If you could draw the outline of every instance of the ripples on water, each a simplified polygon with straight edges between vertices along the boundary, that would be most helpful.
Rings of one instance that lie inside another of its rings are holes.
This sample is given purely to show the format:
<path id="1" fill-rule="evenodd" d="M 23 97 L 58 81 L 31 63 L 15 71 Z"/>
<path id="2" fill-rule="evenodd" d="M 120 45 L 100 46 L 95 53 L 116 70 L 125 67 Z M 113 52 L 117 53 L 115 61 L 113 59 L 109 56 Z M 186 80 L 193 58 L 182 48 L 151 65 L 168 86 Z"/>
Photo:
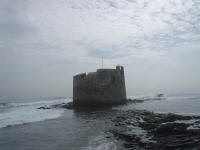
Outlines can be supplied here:
<path id="1" fill-rule="evenodd" d="M 185 115 L 200 115 L 200 95 L 198 94 L 193 94 L 195 95 L 190 94 L 186 95 L 187 94 L 182 95 L 169 95 L 165 96 L 160 100 L 148 100 L 148 97 L 143 99 L 147 99 L 144 103 L 141 103 L 134 105 L 129 106 L 129 108 L 142 109 L 162 113 L 175 113 Z"/>
<path id="2" fill-rule="evenodd" d="M 154 97 L 152 96 L 141 96 L 137 98 L 146 100 L 142 103 L 132 104 L 123 106 L 113 107 L 112 109 L 75 111 L 73 110 L 66 110 L 61 108 L 57 109 L 50 109 L 46 110 L 36 109 L 41 106 L 47 106 L 71 101 L 73 99 L 62 99 L 46 100 L 27 102 L 12 102 L 8 103 L 4 100 L 0 102 L 0 149 L 8 150 L 13 148 L 17 150 L 30 149 L 46 149 L 51 150 L 55 149 L 78 150 L 76 149 L 85 150 L 114 150 L 120 149 L 120 143 L 111 138 L 107 138 L 108 134 L 105 131 L 112 127 L 112 122 L 110 122 L 111 118 L 113 117 L 122 110 L 135 109 L 144 109 L 152 111 L 166 113 L 171 112 L 185 114 L 200 114 L 200 96 L 196 94 L 197 95 L 168 95 L 163 98 L 163 100 L 147 100 Z"/>

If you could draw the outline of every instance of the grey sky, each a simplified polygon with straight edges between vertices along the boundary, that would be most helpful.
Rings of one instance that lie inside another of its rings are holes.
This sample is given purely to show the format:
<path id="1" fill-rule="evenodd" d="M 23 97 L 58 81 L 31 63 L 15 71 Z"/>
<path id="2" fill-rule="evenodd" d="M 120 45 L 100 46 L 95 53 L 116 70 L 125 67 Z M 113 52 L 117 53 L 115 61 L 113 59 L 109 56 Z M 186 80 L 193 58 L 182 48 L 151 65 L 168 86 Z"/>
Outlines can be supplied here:
<path id="1" fill-rule="evenodd" d="M 127 90 L 128 95 L 133 95 L 137 93 L 147 93 L 163 91 L 173 91 L 177 89 L 184 91 L 191 91 L 199 92 L 200 86 L 200 0 L 194 0 L 100 0 L 30 0 L 0 0 L 0 7 L 0 97 L 15 97 L 68 96 L 72 96 L 72 78 L 75 73 L 94 71 L 101 66 L 101 56 L 104 56 L 104 66 L 109 68 L 120 64 L 125 66 Z"/>

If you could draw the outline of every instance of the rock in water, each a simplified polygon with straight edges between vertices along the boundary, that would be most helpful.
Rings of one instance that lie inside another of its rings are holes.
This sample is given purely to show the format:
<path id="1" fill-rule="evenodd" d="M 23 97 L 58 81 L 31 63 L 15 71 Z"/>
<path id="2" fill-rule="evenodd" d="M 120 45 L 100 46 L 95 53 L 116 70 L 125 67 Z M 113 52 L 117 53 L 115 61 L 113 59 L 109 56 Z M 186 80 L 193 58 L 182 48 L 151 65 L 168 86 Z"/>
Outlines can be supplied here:
<path id="1" fill-rule="evenodd" d="M 73 109 L 73 103 L 72 102 L 68 102 L 68 103 L 62 105 L 61 107 L 64 108 L 69 109 Z"/>

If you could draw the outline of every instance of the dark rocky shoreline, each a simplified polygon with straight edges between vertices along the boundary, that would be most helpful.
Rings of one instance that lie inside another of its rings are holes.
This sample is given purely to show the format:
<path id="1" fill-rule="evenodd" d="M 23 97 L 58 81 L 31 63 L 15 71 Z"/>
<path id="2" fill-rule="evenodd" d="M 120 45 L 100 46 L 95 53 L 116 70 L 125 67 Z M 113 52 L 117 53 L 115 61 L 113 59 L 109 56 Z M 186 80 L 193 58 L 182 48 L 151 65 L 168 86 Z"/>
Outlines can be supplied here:
<path id="1" fill-rule="evenodd" d="M 71 109 L 75 108 L 73 106 L 73 102 L 69 102 L 67 103 L 56 104 L 54 105 L 48 106 L 44 106 L 37 108 L 40 109 L 47 109 L 60 108 Z"/>
<path id="2" fill-rule="evenodd" d="M 124 111 L 120 112 L 118 116 L 117 116 L 111 121 L 114 123 L 114 127 L 110 131 L 118 140 L 122 140 L 124 148 L 132 150 L 138 149 L 151 150 L 200 150 L 200 116 L 185 116 L 174 114 L 161 114 L 153 113 L 148 111 L 134 110 L 130 110 L 128 111 Z"/>
<path id="3" fill-rule="evenodd" d="M 149 111 L 143 110 L 138 110 L 132 109 L 134 110 L 119 110 L 118 113 L 113 116 L 110 116 L 108 123 L 112 125 L 109 131 L 105 131 L 112 135 L 112 137 L 108 136 L 107 138 L 112 138 L 116 140 L 120 140 L 121 145 L 124 149 L 133 150 L 200 150 L 200 116 L 186 116 L 169 113 L 170 114 L 164 114 L 154 113 Z M 70 103 L 65 103 L 53 105 L 48 107 L 46 106 L 37 109 L 43 109 L 64 108 L 69 109 L 82 110 L 79 108 L 74 108 L 72 102 L 68 102 Z M 146 100 L 140 99 L 132 99 L 134 100 L 128 99 L 126 105 L 133 103 L 140 103 Z M 159 98 L 154 100 L 161 100 L 159 96 Z"/>

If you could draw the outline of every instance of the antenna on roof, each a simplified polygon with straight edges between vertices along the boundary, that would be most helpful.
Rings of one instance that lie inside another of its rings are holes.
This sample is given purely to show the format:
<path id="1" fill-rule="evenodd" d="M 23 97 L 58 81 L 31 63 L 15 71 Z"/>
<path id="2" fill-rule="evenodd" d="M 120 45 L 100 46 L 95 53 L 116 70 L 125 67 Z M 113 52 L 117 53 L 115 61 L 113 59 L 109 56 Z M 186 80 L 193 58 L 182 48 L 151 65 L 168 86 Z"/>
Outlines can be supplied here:
<path id="1" fill-rule="evenodd" d="M 102 57 L 102 70 L 103 68 L 103 55 Z"/>

